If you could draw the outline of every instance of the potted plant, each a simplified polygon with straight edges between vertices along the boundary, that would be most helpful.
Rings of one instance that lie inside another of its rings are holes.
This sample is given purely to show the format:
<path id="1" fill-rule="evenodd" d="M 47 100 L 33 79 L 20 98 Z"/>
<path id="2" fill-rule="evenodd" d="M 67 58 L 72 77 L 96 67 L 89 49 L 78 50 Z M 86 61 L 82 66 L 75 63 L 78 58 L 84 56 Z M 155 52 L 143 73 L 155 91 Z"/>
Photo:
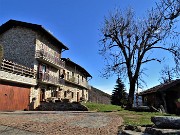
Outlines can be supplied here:
<path id="1" fill-rule="evenodd" d="M 177 108 L 180 108 L 180 98 L 176 99 L 176 103 L 175 101 Z"/>

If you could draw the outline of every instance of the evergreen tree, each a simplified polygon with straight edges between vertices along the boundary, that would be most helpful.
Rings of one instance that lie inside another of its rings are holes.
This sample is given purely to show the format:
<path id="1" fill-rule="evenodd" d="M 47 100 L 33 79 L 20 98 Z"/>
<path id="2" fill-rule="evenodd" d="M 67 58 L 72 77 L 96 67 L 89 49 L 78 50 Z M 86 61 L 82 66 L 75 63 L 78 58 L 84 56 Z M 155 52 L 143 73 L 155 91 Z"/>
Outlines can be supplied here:
<path id="1" fill-rule="evenodd" d="M 125 91 L 125 86 L 120 78 L 118 76 L 118 79 L 117 79 L 115 87 L 113 91 L 112 92 L 111 100 L 111 104 L 116 105 L 123 106 L 121 105 L 126 105 L 127 101 L 127 93 Z"/>

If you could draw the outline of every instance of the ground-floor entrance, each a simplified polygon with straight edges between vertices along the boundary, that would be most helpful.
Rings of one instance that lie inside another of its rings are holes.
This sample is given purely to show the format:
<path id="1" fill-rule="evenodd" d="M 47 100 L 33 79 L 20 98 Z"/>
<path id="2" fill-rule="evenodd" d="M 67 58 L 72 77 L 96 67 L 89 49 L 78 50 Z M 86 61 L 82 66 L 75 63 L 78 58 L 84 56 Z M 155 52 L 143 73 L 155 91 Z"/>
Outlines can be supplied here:
<path id="1" fill-rule="evenodd" d="M 13 84 L 10 83 L 6 84 L 0 84 L 0 111 L 8 111 L 23 110 L 27 110 L 29 109 L 30 97 L 30 87 L 24 86 L 25 85 Z"/>

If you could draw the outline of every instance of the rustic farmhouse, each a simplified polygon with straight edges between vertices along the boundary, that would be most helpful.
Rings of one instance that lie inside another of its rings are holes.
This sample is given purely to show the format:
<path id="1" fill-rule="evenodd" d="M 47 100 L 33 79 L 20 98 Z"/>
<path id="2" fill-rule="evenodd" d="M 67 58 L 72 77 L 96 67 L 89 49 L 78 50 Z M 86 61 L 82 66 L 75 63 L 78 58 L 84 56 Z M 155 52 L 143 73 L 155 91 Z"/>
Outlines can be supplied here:
<path id="1" fill-rule="evenodd" d="M 41 102 L 50 101 L 54 101 L 52 102 L 67 100 L 70 102 L 77 102 L 81 100 L 88 101 L 88 90 L 91 88 L 88 84 L 88 78 L 91 78 L 91 76 L 84 68 L 70 60 L 71 59 L 61 58 L 62 52 L 69 49 L 67 47 L 50 33 L 40 25 L 34 24 L 13 20 L 9 20 L 9 21 L 0 26 L 0 44 L 3 48 L 1 53 L 3 54 L 3 58 L 0 64 L 0 110 L 9 110 L 7 111 L 15 110 L 34 109 L 39 106 Z"/>
<path id="2" fill-rule="evenodd" d="M 139 93 L 139 94 L 137 95 L 142 96 L 143 104 L 148 106 L 152 106 L 158 109 L 162 107 L 159 106 L 163 106 L 166 112 L 171 113 L 176 113 L 180 109 L 178 105 L 177 104 L 179 98 L 180 100 L 180 79 L 178 79 L 162 84 L 158 85 L 154 87 Z"/>

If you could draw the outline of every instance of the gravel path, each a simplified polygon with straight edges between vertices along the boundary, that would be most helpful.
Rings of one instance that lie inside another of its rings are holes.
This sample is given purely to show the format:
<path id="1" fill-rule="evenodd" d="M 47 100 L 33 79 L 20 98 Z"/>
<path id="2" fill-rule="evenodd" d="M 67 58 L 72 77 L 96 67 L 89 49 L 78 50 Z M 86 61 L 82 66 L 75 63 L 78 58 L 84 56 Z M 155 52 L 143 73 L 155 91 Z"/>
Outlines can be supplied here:
<path id="1" fill-rule="evenodd" d="M 22 111 L 24 112 L 0 112 L 0 135 L 117 135 L 118 131 L 118 127 L 122 124 L 122 118 L 117 115 L 114 113 L 108 113 L 86 112 L 33 112 L 26 112 Z"/>

